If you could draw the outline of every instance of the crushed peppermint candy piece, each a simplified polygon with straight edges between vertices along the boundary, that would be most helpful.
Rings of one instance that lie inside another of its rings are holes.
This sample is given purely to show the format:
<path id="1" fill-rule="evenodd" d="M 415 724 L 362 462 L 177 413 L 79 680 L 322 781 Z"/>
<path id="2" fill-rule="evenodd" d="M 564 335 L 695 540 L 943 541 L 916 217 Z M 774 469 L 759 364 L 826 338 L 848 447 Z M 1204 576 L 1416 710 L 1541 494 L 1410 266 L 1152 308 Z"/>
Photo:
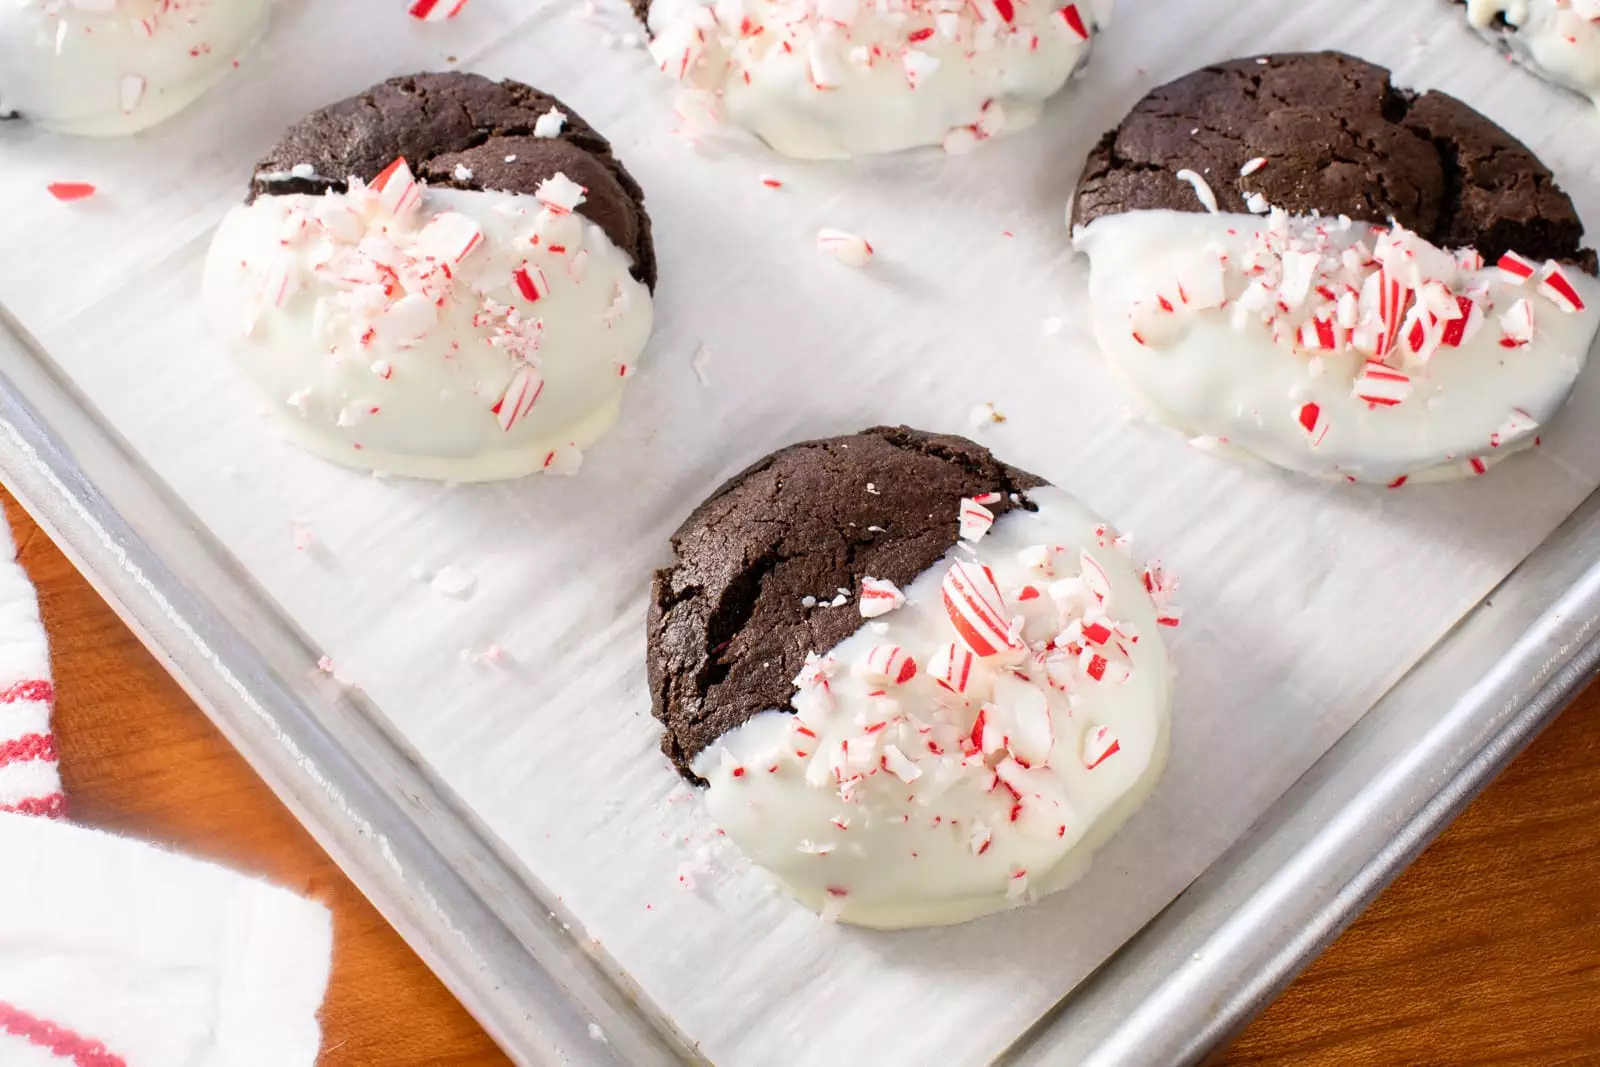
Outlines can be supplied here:
<path id="1" fill-rule="evenodd" d="M 969 649 L 954 643 L 946 643 L 937 646 L 928 662 L 927 672 L 940 686 L 958 695 L 965 695 L 972 687 L 979 667 L 976 658 Z"/>
<path id="2" fill-rule="evenodd" d="M 90 183 L 76 182 L 57 182 L 48 184 L 47 191 L 57 200 L 63 202 L 70 202 L 82 200 L 93 196 L 97 191 L 96 186 Z"/>
<path id="3" fill-rule="evenodd" d="M 553 212 L 560 214 L 571 213 L 585 201 L 585 188 L 569 178 L 563 173 L 558 173 L 540 183 L 535 192 L 536 198 Z"/>
<path id="4" fill-rule="evenodd" d="M 1503 280 L 1512 285 L 1522 285 L 1535 276 L 1539 269 L 1537 264 L 1514 252 L 1507 251 L 1497 262 L 1497 270 Z"/>
<path id="5" fill-rule="evenodd" d="M 1074 40 L 1081 42 L 1089 40 L 1091 32 L 1084 20 L 1077 3 L 1070 3 L 1054 13 L 1054 17 L 1060 27 Z"/>
<path id="6" fill-rule="evenodd" d="M 1263 168 L 1268 164 L 1268 160 L 1263 157 L 1255 157 L 1245 163 L 1241 168 L 1239 173 L 1241 177 L 1248 177 L 1254 174 Z"/>
<path id="7" fill-rule="evenodd" d="M 1294 411 L 1295 420 L 1306 433 L 1313 448 L 1320 446 L 1328 431 L 1328 421 L 1320 405 L 1313 402 L 1307 402 L 1298 406 Z"/>
<path id="8" fill-rule="evenodd" d="M 960 503 L 958 533 L 960 539 L 975 542 L 979 541 L 988 532 L 995 522 L 995 513 L 974 498 L 963 498 Z"/>
<path id="9" fill-rule="evenodd" d="M 524 364 L 516 370 L 500 399 L 496 402 L 492 409 L 502 430 L 508 432 L 532 409 L 543 390 L 544 381 L 536 367 Z"/>
<path id="10" fill-rule="evenodd" d="M 1497 448 L 1525 438 L 1538 429 L 1540 424 L 1527 412 L 1519 408 L 1513 408 L 1503 423 L 1491 434 L 1489 442 L 1491 448 Z"/>
<path id="11" fill-rule="evenodd" d="M 893 774 L 902 782 L 908 784 L 917 780 L 923 773 L 921 768 L 901 751 L 899 747 L 891 743 L 884 745 L 881 758 L 883 768 Z"/>
<path id="12" fill-rule="evenodd" d="M 482 245 L 484 238 L 481 230 L 473 220 L 458 212 L 445 212 L 433 217 L 416 236 L 417 248 L 425 255 L 437 261 L 453 265 L 458 264 Z"/>
<path id="13" fill-rule="evenodd" d="M 392 218 L 399 219 L 408 215 L 419 207 L 422 199 L 422 190 L 403 156 L 395 160 L 376 177 L 369 187 L 379 194 L 378 203 Z"/>
<path id="14" fill-rule="evenodd" d="M 1499 318 L 1503 336 L 1501 344 L 1506 347 L 1517 347 L 1531 343 L 1535 334 L 1535 317 L 1532 305 L 1528 299 L 1519 299 Z"/>
<path id="15" fill-rule="evenodd" d="M 1005 604 L 992 572 L 987 566 L 958 560 L 952 563 L 941 584 L 942 597 L 948 615 L 964 645 L 980 658 L 997 657 L 1011 658 L 1026 647 L 1013 633 L 1009 618 L 1005 614 Z"/>
<path id="16" fill-rule="evenodd" d="M 1085 734 L 1082 749 L 1082 760 L 1086 769 L 1093 770 L 1102 764 L 1111 756 L 1120 751 L 1120 739 L 1106 726 L 1093 726 Z"/>
<path id="17" fill-rule="evenodd" d="M 864 267 L 874 255 L 873 247 L 864 239 L 848 232 L 825 228 L 819 231 L 817 238 L 818 248 L 843 264 L 854 267 Z"/>
<path id="18" fill-rule="evenodd" d="M 877 645 L 871 649 L 859 672 L 867 679 L 895 685 L 904 685 L 917 675 L 918 667 L 916 661 L 903 647 L 895 645 Z"/>
<path id="19" fill-rule="evenodd" d="M 902 606 L 906 601 L 905 595 L 893 582 L 868 576 L 863 578 L 858 606 L 861 616 L 865 618 L 875 618 L 888 613 Z"/>
<path id="20" fill-rule="evenodd" d="M 567 116 L 553 105 L 550 110 L 540 115 L 537 119 L 534 126 L 534 136 L 538 138 L 554 138 L 559 136 L 565 127 Z"/>
<path id="21" fill-rule="evenodd" d="M 1540 274 L 1537 291 L 1570 315 L 1585 311 L 1585 305 L 1573 283 L 1558 263 L 1552 260 L 1546 263 Z"/>
<path id="22" fill-rule="evenodd" d="M 545 275 L 539 267 L 525 261 L 512 272 L 512 280 L 516 289 L 523 299 L 531 303 L 536 302 L 549 295 L 550 287 Z"/>
<path id="23" fill-rule="evenodd" d="M 1353 383 L 1353 395 L 1374 406 L 1392 406 L 1400 403 L 1411 394 L 1413 387 L 1411 376 L 1379 362 L 1368 359 Z"/>
<path id="24" fill-rule="evenodd" d="M 1218 202 L 1212 189 L 1202 176 L 1190 169 L 1180 169 L 1175 176 L 1178 180 L 1189 183 L 1201 203 L 1210 214 L 1218 214 L 1220 210 Z"/>
<path id="25" fill-rule="evenodd" d="M 465 5 L 468 0 L 411 0 L 407 11 L 413 18 L 427 22 L 443 21 L 456 17 Z"/>

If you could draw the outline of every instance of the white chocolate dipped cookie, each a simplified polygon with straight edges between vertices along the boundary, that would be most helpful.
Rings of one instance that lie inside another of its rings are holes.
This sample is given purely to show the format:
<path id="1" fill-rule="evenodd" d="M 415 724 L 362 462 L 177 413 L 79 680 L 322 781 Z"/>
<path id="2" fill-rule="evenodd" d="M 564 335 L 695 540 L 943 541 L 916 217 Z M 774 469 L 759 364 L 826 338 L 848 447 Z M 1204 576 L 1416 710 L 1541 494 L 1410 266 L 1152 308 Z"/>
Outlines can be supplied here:
<path id="1" fill-rule="evenodd" d="M 1600 106 L 1600 0 L 1465 0 L 1468 20 L 1476 30 L 1539 75 L 1583 94 Z"/>
<path id="2" fill-rule="evenodd" d="M 1389 486 L 1481 474 L 1506 456 L 1534 445 L 1565 403 L 1600 331 L 1600 283 L 1571 203 L 1535 157 L 1508 135 L 1449 96 L 1404 94 L 1389 86 L 1387 72 L 1346 56 L 1324 53 L 1236 61 L 1200 71 L 1154 91 L 1091 153 L 1072 212 L 1076 245 L 1090 259 L 1090 298 L 1096 335 L 1115 375 L 1152 414 L 1207 447 L 1244 452 L 1291 471 L 1327 478 Z"/>
<path id="3" fill-rule="evenodd" d="M 889 3 L 854 0 L 634 0 L 652 35 L 650 51 L 661 70 L 688 88 L 710 94 L 715 116 L 752 132 L 777 151 L 797 158 L 838 158 L 938 144 L 953 153 L 971 150 L 986 138 L 1033 123 L 1041 107 L 1087 61 L 1093 36 L 1110 22 L 1112 0 L 893 0 Z"/>
<path id="4" fill-rule="evenodd" d="M 690 516 L 673 539 L 678 562 L 657 575 L 649 632 L 650 675 L 656 715 L 668 729 L 663 747 L 685 775 L 704 784 L 708 812 L 740 850 L 826 919 L 887 928 L 957 923 L 1026 903 L 1075 882 L 1101 847 L 1147 798 L 1166 763 L 1172 668 L 1160 632 L 1178 621 L 1169 578 L 1130 561 L 1124 540 L 1064 492 L 999 462 L 971 441 L 901 427 L 791 446 L 733 479 Z"/>
<path id="5" fill-rule="evenodd" d="M 601 137 L 552 98 L 527 87 L 460 73 L 396 79 L 314 115 L 291 130 L 256 173 L 251 201 L 231 211 L 213 238 L 203 288 L 212 323 L 291 440 L 337 463 L 407 475 L 464 481 L 512 478 L 543 470 L 572 474 L 586 448 L 614 426 L 626 384 L 650 334 L 655 266 L 642 194 Z"/>
<path id="6" fill-rule="evenodd" d="M 232 69 L 262 33 L 271 0 L 0 0 L 0 113 L 15 111 L 31 122 L 66 133 L 99 136 L 129 134 L 153 126 L 187 107 Z"/>

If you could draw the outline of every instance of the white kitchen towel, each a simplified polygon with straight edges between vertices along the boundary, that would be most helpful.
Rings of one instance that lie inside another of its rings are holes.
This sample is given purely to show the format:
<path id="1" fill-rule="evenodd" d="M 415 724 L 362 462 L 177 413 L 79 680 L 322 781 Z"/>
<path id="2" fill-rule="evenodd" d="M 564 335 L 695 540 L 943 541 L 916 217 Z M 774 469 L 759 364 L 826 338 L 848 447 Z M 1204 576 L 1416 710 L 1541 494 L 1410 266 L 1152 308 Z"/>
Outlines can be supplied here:
<path id="1" fill-rule="evenodd" d="M 56 745 L 50 728 L 50 716 L 54 701 L 46 638 L 40 619 L 34 587 L 17 561 L 9 524 L 0 520 L 0 811 L 60 817 L 65 806 L 57 765 Z"/>
<path id="2" fill-rule="evenodd" d="M 332 931 L 328 909 L 254 879 L 129 840 L 58 821 L 65 808 L 49 719 L 53 701 L 47 645 L 32 584 L 17 563 L 8 525 L 0 515 L 0 1067 L 311 1067 L 321 1042 L 317 1016 L 330 970 Z"/>
<path id="3" fill-rule="evenodd" d="M 321 1040 L 316 1014 L 326 989 L 333 943 L 328 909 L 258 880 L 109 834 L 19 814 L 0 814 L 0 1066 L 167 1067 L 311 1067 Z"/>

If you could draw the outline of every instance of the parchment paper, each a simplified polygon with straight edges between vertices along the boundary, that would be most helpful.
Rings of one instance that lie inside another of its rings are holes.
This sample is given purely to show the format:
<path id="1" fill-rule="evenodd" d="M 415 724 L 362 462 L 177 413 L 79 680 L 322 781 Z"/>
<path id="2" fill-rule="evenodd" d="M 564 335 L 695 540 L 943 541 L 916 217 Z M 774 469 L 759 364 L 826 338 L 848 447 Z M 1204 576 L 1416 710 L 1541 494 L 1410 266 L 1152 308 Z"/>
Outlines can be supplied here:
<path id="1" fill-rule="evenodd" d="M 416 25 L 396 1 L 287 0 L 265 45 L 196 110 L 135 140 L 69 140 L 11 123 L 0 130 L 0 298 L 58 359 L 88 398 L 387 717 L 394 730 L 716 1064 L 978 1063 L 996 1054 L 1208 866 L 1446 630 L 1600 482 L 1600 399 L 1593 371 L 1538 453 L 1471 482 L 1392 493 L 1308 483 L 1196 452 L 1170 432 L 1128 421 L 1087 334 L 1082 265 L 1070 259 L 1062 210 L 1088 146 L 1148 88 L 1205 62 L 1270 49 L 1340 47 L 1394 67 L 1403 83 L 1451 90 L 1525 138 L 1600 228 L 1600 116 L 1509 66 L 1432 0 L 1319 0 L 1298 4 L 1125 0 L 1088 73 L 1034 128 L 957 159 L 935 152 L 808 166 L 760 152 L 698 152 L 673 132 L 672 87 L 621 34 L 638 33 L 619 6 L 473 0 L 453 23 Z M 1102 854 L 1085 882 L 1034 907 L 954 928 L 885 935 L 823 924 L 726 851 L 658 751 L 643 678 L 645 595 L 672 528 L 722 478 L 778 445 L 888 421 L 968 433 L 970 410 L 989 400 L 1008 421 L 975 434 L 1003 457 L 1078 494 L 1181 576 L 1185 623 L 1170 640 L 1180 671 L 1171 766 L 1150 804 Z M 201 321 L 197 271 L 211 227 L 244 193 L 255 160 L 293 118 L 389 75 L 453 65 L 552 90 L 605 132 L 647 190 L 661 257 L 657 332 L 615 432 L 589 453 L 580 476 L 461 488 L 368 476 L 331 467 L 280 444 Z M 879 253 L 863 273 L 826 261 L 812 245 L 823 225 L 861 232 Z M 470 598 L 442 597 L 421 576 L 451 565 L 477 578 Z M 73 206 L 51 201 L 46 183 L 91 180 L 101 195 Z M 499 667 L 461 657 L 493 642 L 509 653 Z M 699 345 L 711 352 L 704 385 L 690 366 Z M 309 551 L 294 548 L 295 522 L 315 538 Z"/>

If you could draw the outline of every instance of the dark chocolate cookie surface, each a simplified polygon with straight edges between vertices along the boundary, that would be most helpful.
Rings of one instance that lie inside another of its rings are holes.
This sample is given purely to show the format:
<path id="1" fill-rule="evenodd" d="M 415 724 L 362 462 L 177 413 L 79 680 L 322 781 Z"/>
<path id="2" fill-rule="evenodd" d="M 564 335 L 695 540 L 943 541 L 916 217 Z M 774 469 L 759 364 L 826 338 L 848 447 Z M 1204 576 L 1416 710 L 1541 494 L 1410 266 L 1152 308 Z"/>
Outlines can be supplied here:
<path id="1" fill-rule="evenodd" d="M 1267 56 L 1212 65 L 1151 91 L 1091 152 L 1076 192 L 1071 220 L 1076 227 L 1108 214 L 1149 209 L 1204 211 L 1193 189 L 1175 175 L 1184 168 L 1203 176 L 1224 212 L 1246 212 L 1248 194 L 1259 193 L 1271 204 L 1297 214 L 1347 215 L 1361 221 L 1383 223 L 1393 219 L 1441 248 L 1475 247 L 1492 261 L 1506 251 L 1577 264 L 1594 273 L 1595 253 L 1582 247 L 1583 227 L 1569 198 L 1556 184 L 1549 170 L 1518 140 L 1460 101 L 1440 92 L 1417 94 L 1394 88 L 1387 70 L 1344 54 L 1327 52 Z M 1258 157 L 1266 164 L 1245 177 L 1240 171 Z"/>
<path id="2" fill-rule="evenodd" d="M 998 516 L 1018 506 L 1009 496 L 1044 484 L 1040 478 L 998 462 L 985 448 L 963 438 L 896 427 L 878 427 L 853 435 L 796 444 L 774 453 L 726 482 L 691 514 L 672 537 L 677 561 L 655 575 L 648 626 L 648 671 L 654 713 L 667 729 L 662 748 L 684 776 L 693 780 L 691 760 L 719 737 L 764 710 L 789 710 L 795 679 L 809 652 L 831 649 L 863 624 L 856 599 L 863 577 L 886 579 L 904 587 L 943 557 L 956 541 L 959 500 L 989 491 L 1003 496 L 988 507 Z M 841 589 L 850 591 L 848 602 L 835 607 L 805 605 L 807 596 L 826 602 Z"/>
<path id="3" fill-rule="evenodd" d="M 515 81 L 496 82 L 475 74 L 455 72 L 420 74 L 390 79 L 359 95 L 321 109 L 290 127 L 257 169 L 249 196 L 342 191 L 351 176 L 370 182 L 398 157 L 404 157 L 416 175 L 435 187 L 533 194 L 543 181 L 560 172 L 587 189 L 578 212 L 602 228 L 613 243 L 633 258 L 633 275 L 653 289 L 656 281 L 656 264 L 643 191 L 612 152 L 609 142 L 557 98 Z M 567 116 L 561 132 L 553 137 L 535 137 L 535 122 L 554 106 Z M 313 177 L 290 177 L 293 168 L 311 166 Z"/>

